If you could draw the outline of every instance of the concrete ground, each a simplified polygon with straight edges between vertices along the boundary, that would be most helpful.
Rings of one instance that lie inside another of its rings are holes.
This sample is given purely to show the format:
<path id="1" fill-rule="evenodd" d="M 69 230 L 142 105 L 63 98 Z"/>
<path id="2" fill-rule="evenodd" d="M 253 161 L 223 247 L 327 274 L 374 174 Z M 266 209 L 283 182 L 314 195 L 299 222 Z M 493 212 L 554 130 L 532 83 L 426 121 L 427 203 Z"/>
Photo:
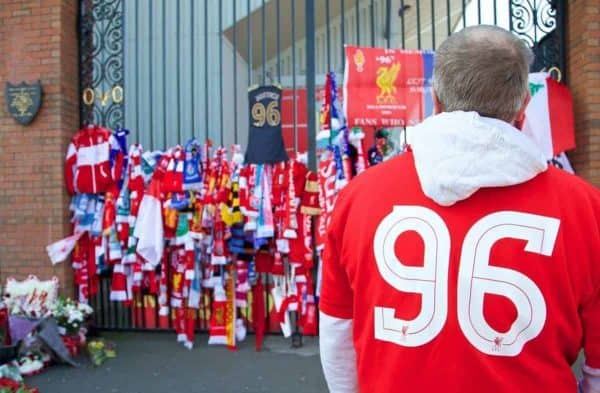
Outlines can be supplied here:
<path id="1" fill-rule="evenodd" d="M 27 379 L 26 384 L 39 387 L 41 393 L 165 393 L 194 392 L 229 393 L 256 392 L 279 393 L 283 392 L 298 393 L 318 393 L 327 391 L 318 356 L 318 347 L 316 339 L 304 338 L 304 347 L 296 350 L 290 348 L 291 341 L 278 336 L 267 336 L 262 353 L 254 351 L 254 336 L 248 336 L 245 342 L 240 344 L 238 351 L 233 352 L 221 346 L 207 346 L 207 335 L 201 335 L 196 338 L 196 347 L 190 352 L 175 341 L 175 335 L 167 333 L 104 333 L 103 337 L 117 343 L 117 358 L 109 360 L 101 367 L 94 368 L 84 358 L 82 367 L 78 369 L 65 366 L 53 366 L 39 375 Z"/>
<path id="2" fill-rule="evenodd" d="M 79 360 L 83 367 L 54 366 L 37 376 L 25 379 L 27 384 L 39 387 L 41 393 L 177 393 L 181 392 L 242 393 L 264 392 L 269 393 L 319 393 L 327 391 L 320 364 L 316 339 L 304 338 L 304 346 L 298 350 L 290 348 L 291 341 L 278 336 L 267 336 L 262 352 L 257 353 L 254 349 L 254 336 L 249 336 L 239 347 L 238 351 L 232 352 L 221 346 L 207 346 L 207 335 L 197 335 L 195 348 L 190 352 L 175 342 L 175 335 L 168 333 L 104 333 L 102 337 L 117 343 L 117 358 L 109 360 L 101 367 L 93 368 L 85 358 Z M 580 359 L 574 367 L 576 374 L 580 375 Z"/>

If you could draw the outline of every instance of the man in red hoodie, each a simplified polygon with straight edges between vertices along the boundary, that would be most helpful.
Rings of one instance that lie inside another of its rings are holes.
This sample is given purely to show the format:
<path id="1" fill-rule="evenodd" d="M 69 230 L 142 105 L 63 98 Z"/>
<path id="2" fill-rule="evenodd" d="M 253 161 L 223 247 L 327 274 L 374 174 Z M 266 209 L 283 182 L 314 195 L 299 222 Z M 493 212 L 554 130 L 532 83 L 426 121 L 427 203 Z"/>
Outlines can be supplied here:
<path id="1" fill-rule="evenodd" d="M 585 353 L 584 377 L 578 388 L 585 393 L 600 392 L 600 195 L 597 189 L 577 177 L 548 166 L 542 152 L 519 130 L 528 100 L 528 68 L 533 56 L 521 40 L 503 29 L 487 26 L 470 27 L 448 38 L 437 51 L 434 79 L 436 113 L 411 131 L 409 152 L 379 165 L 354 179 L 339 196 L 330 226 L 324 255 L 321 299 L 321 359 L 330 392 L 441 392 L 452 393 L 577 392 L 578 384 L 571 368 L 582 348 Z"/>

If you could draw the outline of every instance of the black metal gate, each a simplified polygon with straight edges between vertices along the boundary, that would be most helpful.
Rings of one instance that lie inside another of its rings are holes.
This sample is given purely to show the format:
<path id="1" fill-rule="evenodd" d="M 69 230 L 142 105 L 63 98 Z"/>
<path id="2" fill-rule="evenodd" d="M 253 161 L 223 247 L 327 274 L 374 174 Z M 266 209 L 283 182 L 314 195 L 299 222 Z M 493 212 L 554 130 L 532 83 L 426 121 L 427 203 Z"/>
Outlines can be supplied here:
<path id="1" fill-rule="evenodd" d="M 223 144 L 243 141 L 246 112 L 243 102 L 248 85 L 277 82 L 292 90 L 294 141 L 298 145 L 298 110 L 306 111 L 306 143 L 311 167 L 315 168 L 315 88 L 327 70 L 342 73 L 344 64 L 344 44 L 422 49 L 435 49 L 447 36 L 464 27 L 483 23 L 499 25 L 518 35 L 533 48 L 537 58 L 531 71 L 548 70 L 566 76 L 565 44 L 566 0 L 445 0 L 201 0 L 81 0 L 79 5 L 81 124 L 101 124 L 113 129 L 124 126 L 131 128 L 133 139 L 142 141 L 152 149 L 161 148 L 171 139 L 178 141 L 188 133 L 202 140 L 210 138 Z M 138 299 L 142 314 L 136 316 L 136 310 L 109 301 L 110 278 L 102 277 L 99 295 L 92 298 L 97 326 L 106 329 L 148 329 L 144 315 L 145 304 L 154 301 L 146 295 Z M 298 108 L 296 102 L 298 89 L 306 91 L 306 108 Z M 231 68 L 227 63 L 229 56 L 233 58 Z"/>

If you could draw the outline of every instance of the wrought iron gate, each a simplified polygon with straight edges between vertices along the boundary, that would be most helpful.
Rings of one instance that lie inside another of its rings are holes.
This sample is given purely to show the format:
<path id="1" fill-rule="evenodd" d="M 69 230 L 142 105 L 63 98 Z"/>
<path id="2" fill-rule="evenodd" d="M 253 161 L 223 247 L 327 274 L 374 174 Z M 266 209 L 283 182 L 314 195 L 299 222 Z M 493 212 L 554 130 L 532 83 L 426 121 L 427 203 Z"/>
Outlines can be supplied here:
<path id="1" fill-rule="evenodd" d="M 80 63 L 80 118 L 82 124 L 90 123 L 101 124 L 113 129 L 124 125 L 124 78 L 123 59 L 124 41 L 123 4 L 122 0 L 81 0 L 80 5 L 79 21 Z"/>
<path id="2" fill-rule="evenodd" d="M 332 69 L 341 75 L 344 65 L 343 44 L 421 49 L 434 49 L 450 34 L 467 26 L 484 23 L 499 25 L 511 30 L 531 46 L 537 55 L 532 70 L 553 70 L 565 76 L 565 42 L 566 0 L 445 0 L 174 0 L 80 0 L 79 24 L 80 46 L 80 100 L 81 124 L 101 124 L 113 129 L 125 127 L 130 129 L 132 139 L 151 149 L 163 148 L 193 136 L 201 140 L 210 139 L 221 144 L 244 143 L 247 128 L 246 89 L 249 85 L 277 82 L 290 92 L 291 122 L 286 130 L 295 147 L 309 150 L 309 165 L 315 165 L 314 148 L 316 102 L 315 87 L 323 83 L 325 72 Z M 100 293 L 92 299 L 98 328 L 146 329 L 145 317 L 136 316 L 132 309 L 108 301 L 110 278 L 104 277 L 100 286 Z M 143 316 L 144 303 L 150 298 L 140 298 Z"/>

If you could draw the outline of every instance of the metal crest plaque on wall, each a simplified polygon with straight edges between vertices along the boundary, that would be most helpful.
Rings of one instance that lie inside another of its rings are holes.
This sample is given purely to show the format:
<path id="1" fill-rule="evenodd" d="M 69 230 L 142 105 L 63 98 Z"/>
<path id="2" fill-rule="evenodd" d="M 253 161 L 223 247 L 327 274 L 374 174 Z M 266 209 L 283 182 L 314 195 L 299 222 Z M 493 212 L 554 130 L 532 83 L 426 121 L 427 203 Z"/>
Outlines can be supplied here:
<path id="1" fill-rule="evenodd" d="M 5 94 L 7 110 L 20 125 L 27 125 L 32 122 L 39 110 L 41 105 L 42 88 L 39 80 L 31 84 L 28 84 L 24 81 L 16 85 L 7 82 L 5 88 Z"/>

